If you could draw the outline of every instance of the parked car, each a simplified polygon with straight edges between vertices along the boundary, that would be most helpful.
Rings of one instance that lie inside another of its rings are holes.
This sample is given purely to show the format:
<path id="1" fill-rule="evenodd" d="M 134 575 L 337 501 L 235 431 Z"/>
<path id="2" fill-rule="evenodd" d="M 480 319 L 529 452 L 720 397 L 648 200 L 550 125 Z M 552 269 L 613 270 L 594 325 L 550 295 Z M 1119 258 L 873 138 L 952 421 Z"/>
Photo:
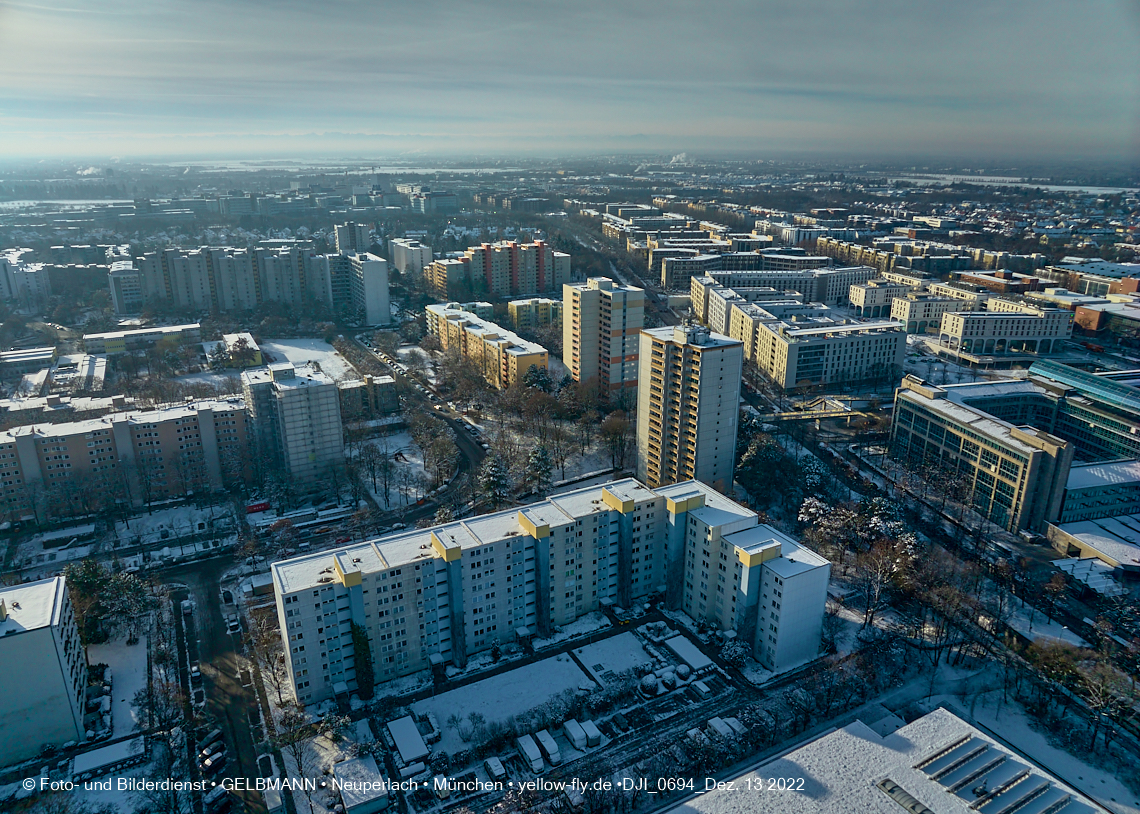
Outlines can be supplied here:
<path id="1" fill-rule="evenodd" d="M 190 666 L 190 681 L 195 684 L 200 683 L 202 679 L 202 675 L 200 671 L 200 667 L 198 662 L 192 662 Z"/>
<path id="2" fill-rule="evenodd" d="M 228 620 L 227 629 L 228 633 L 233 634 L 241 633 L 241 624 L 239 618 L 235 617 Z"/>

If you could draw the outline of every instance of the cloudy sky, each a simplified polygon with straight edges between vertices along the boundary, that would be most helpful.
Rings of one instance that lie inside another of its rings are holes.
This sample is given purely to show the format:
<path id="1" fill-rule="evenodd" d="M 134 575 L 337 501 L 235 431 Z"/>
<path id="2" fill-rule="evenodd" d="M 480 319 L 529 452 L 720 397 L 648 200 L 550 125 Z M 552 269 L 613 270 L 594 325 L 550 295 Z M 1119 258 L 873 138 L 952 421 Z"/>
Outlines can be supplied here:
<path id="1" fill-rule="evenodd" d="M 324 0 L 0 0 L 0 155 L 15 156 L 241 155 L 367 153 L 530 154 L 673 151 L 885 157 L 917 156 L 1100 159 L 1137 158 L 1140 148 L 1140 0 L 548 0 Z"/>

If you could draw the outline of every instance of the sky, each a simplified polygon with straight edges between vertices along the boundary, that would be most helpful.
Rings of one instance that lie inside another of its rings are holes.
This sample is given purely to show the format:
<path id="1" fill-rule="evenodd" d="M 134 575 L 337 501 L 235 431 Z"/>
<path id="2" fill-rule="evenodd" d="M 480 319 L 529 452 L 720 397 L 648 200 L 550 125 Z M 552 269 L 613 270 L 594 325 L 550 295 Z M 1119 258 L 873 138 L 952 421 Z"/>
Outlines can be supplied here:
<path id="1" fill-rule="evenodd" d="M 541 155 L 686 151 L 706 155 L 999 158 L 1136 161 L 1140 154 L 1140 0 L 554 0 L 323 0 L 0 0 L 0 155 L 7 157 L 259 156 L 309 154 Z"/>

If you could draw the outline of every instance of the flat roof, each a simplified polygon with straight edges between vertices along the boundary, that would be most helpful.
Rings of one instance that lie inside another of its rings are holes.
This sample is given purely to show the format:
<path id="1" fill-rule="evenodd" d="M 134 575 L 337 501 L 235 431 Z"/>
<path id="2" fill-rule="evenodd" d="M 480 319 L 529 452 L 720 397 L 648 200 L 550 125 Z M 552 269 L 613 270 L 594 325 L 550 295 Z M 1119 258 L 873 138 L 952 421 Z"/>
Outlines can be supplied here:
<path id="1" fill-rule="evenodd" d="M 0 637 L 8 635 L 52 626 L 58 623 L 63 604 L 65 582 L 62 575 L 34 582 L 10 587 L 0 588 L 0 598 L 4 603 L 7 617 L 0 622 Z"/>
<path id="2" fill-rule="evenodd" d="M 1072 797 L 1064 808 L 1065 814 L 1107 814 L 1106 810 L 1044 770 L 1001 745 L 987 735 L 941 707 L 884 737 L 858 720 L 738 775 L 714 790 L 690 798 L 667 810 L 667 814 L 738 814 L 742 812 L 771 812 L 775 814 L 899 814 L 902 810 L 949 814 L 963 814 L 1019 808 L 1031 800 L 1042 805 Z M 756 793 L 773 777 L 794 779 L 797 787 L 776 793 Z"/>
<path id="3" fill-rule="evenodd" d="M 405 764 L 409 764 L 426 756 L 430 751 L 420 734 L 413 718 L 409 715 L 387 723 L 387 727 Z"/>
<path id="4" fill-rule="evenodd" d="M 120 331 L 85 334 L 82 339 L 102 339 L 123 338 L 129 336 L 136 336 L 154 333 L 174 333 L 200 329 L 200 323 L 187 324 L 171 326 L 158 326 Z"/>
<path id="5" fill-rule="evenodd" d="M 351 812 L 356 807 L 387 797 L 386 785 L 383 780 L 374 757 L 366 755 L 361 757 L 343 761 L 333 765 L 333 771 L 346 811 Z"/>
<path id="6" fill-rule="evenodd" d="M 564 525 L 594 513 L 612 511 L 603 500 L 603 490 L 608 490 L 617 496 L 639 502 L 703 495 L 704 507 L 691 511 L 706 522 L 719 524 L 757 518 L 756 514 L 698 481 L 687 481 L 653 490 L 631 478 L 586 487 L 554 496 L 541 502 L 422 529 L 412 529 L 374 539 L 312 553 L 271 564 L 271 573 L 281 593 L 285 594 L 338 581 L 336 563 L 346 572 L 357 571 L 368 573 L 433 559 L 432 533 L 448 548 L 454 546 L 464 550 L 527 534 L 518 521 L 520 510 L 529 518 L 551 525 Z"/>
<path id="7" fill-rule="evenodd" d="M 1133 567 L 1140 566 L 1140 514 L 1132 514 L 1071 522 L 1057 525 L 1058 529 L 1115 562 Z"/>
<path id="8" fill-rule="evenodd" d="M 1120 484 L 1140 482 L 1140 460 L 1131 459 L 1118 461 L 1075 464 L 1071 466 L 1066 486 L 1067 490 L 1095 488 Z"/>
<path id="9" fill-rule="evenodd" d="M 663 642 L 677 657 L 681 659 L 696 673 L 713 665 L 713 661 L 696 647 L 692 642 L 683 635 L 679 634 L 667 639 Z"/>

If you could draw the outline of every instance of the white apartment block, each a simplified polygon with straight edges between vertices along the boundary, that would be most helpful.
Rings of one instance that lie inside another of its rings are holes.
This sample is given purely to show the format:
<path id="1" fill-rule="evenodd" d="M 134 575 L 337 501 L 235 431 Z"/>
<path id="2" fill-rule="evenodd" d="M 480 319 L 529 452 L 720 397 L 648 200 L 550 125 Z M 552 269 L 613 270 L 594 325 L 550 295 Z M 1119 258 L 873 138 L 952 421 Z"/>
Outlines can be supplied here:
<path id="1" fill-rule="evenodd" d="M 976 286 L 971 286 L 953 282 L 944 283 L 940 282 L 933 282 L 926 288 L 929 293 L 936 296 L 954 299 L 969 303 L 967 310 L 982 310 L 985 306 L 985 302 L 993 295 L 992 291 Z"/>
<path id="2" fill-rule="evenodd" d="M 608 278 L 594 277 L 581 284 L 564 284 L 563 289 L 563 361 L 576 382 L 586 382 L 595 378 L 601 389 L 611 391 L 636 388 L 638 375 L 639 334 L 644 325 L 644 289 L 620 284 Z"/>
<path id="3" fill-rule="evenodd" d="M 751 303 L 764 304 L 770 302 L 804 302 L 804 297 L 800 292 L 793 290 L 786 290 L 770 287 L 755 287 L 731 289 L 711 277 L 707 276 L 694 276 L 690 281 L 690 303 L 693 317 L 702 323 L 709 324 L 709 310 L 711 306 L 711 298 L 714 292 L 720 292 L 722 296 L 735 295 Z"/>
<path id="4" fill-rule="evenodd" d="M 823 318 L 813 325 L 811 319 L 802 323 L 783 320 L 762 323 L 758 326 L 754 361 L 762 372 L 785 390 L 814 385 L 843 384 L 885 377 L 901 371 L 906 351 L 906 332 L 898 323 L 891 321 L 844 323 Z"/>
<path id="5" fill-rule="evenodd" d="M 5 667 L 0 672 L 0 732 L 5 733 L 4 763 L 15 764 L 38 757 L 44 745 L 61 746 L 66 743 L 85 740 L 84 712 L 87 681 L 86 660 L 64 578 L 59 576 L 35 582 L 0 588 L 0 663 Z"/>
<path id="6" fill-rule="evenodd" d="M 141 310 L 144 302 L 141 273 L 134 266 L 133 260 L 120 260 L 112 262 L 108 274 L 108 283 L 113 307 L 116 315 L 135 314 Z"/>
<path id="7" fill-rule="evenodd" d="M 371 239 L 367 225 L 350 222 L 334 226 L 334 239 L 337 253 L 346 255 L 367 252 L 371 246 Z"/>
<path id="8" fill-rule="evenodd" d="M 882 279 L 874 279 L 864 283 L 852 285 L 849 289 L 848 298 L 851 308 L 862 318 L 876 319 L 891 316 L 891 301 L 911 290 L 909 287 L 896 283 L 892 283 Z"/>
<path id="9" fill-rule="evenodd" d="M 43 263 L 29 263 L 24 261 L 22 256 L 31 250 L 25 249 L 12 249 L 0 254 L 0 300 L 23 309 L 39 309 L 44 307 L 52 293 L 48 269 Z"/>
<path id="10" fill-rule="evenodd" d="M 639 364 L 637 419 L 637 477 L 651 488 L 687 480 L 699 480 L 724 493 L 732 489 L 743 358 L 742 342 L 697 326 L 675 326 L 642 331 Z"/>
<path id="11" fill-rule="evenodd" d="M 892 301 L 890 314 L 891 318 L 902 323 L 908 333 L 924 334 L 937 331 L 945 314 L 957 311 L 970 310 L 968 306 L 972 304 L 960 300 L 912 290 L 908 293 Z"/>
<path id="12" fill-rule="evenodd" d="M 987 311 L 950 312 L 943 316 L 939 332 L 939 345 L 962 354 L 983 355 L 1017 353 L 1046 354 L 1060 352 L 1072 335 L 1074 313 L 1065 309 L 1042 307 L 1016 301 L 995 298 L 987 301 Z"/>
<path id="13" fill-rule="evenodd" d="M 394 238 L 389 241 L 389 255 L 394 269 L 399 272 L 413 274 L 422 274 L 424 268 L 432 262 L 433 258 L 432 249 L 415 238 Z"/>
<path id="14" fill-rule="evenodd" d="M 343 435 L 337 384 L 326 374 L 309 366 L 295 367 L 290 364 L 275 364 L 264 368 L 244 370 L 241 375 L 243 391 L 259 453 L 266 462 L 281 466 L 290 479 L 300 484 L 311 485 L 326 477 L 330 469 L 343 463 Z"/>
<path id="15" fill-rule="evenodd" d="M 630 478 L 568 492 L 538 503 L 274 563 L 271 569 L 289 678 L 301 704 L 313 704 L 357 688 L 352 625 L 367 631 L 376 682 L 381 683 L 424 669 L 466 665 L 471 655 L 520 638 L 550 636 L 556 627 L 611 605 L 626 607 L 663 592 L 668 606 L 744 637 L 769 669 L 786 669 L 816 656 L 826 596 L 828 563 L 759 521 L 756 514 L 697 481 L 652 489 Z"/>
<path id="16" fill-rule="evenodd" d="M 348 255 L 351 265 L 350 287 L 352 303 L 363 324 L 369 326 L 389 325 L 392 321 L 389 297 L 389 285 L 387 261 L 370 253 Z"/>

